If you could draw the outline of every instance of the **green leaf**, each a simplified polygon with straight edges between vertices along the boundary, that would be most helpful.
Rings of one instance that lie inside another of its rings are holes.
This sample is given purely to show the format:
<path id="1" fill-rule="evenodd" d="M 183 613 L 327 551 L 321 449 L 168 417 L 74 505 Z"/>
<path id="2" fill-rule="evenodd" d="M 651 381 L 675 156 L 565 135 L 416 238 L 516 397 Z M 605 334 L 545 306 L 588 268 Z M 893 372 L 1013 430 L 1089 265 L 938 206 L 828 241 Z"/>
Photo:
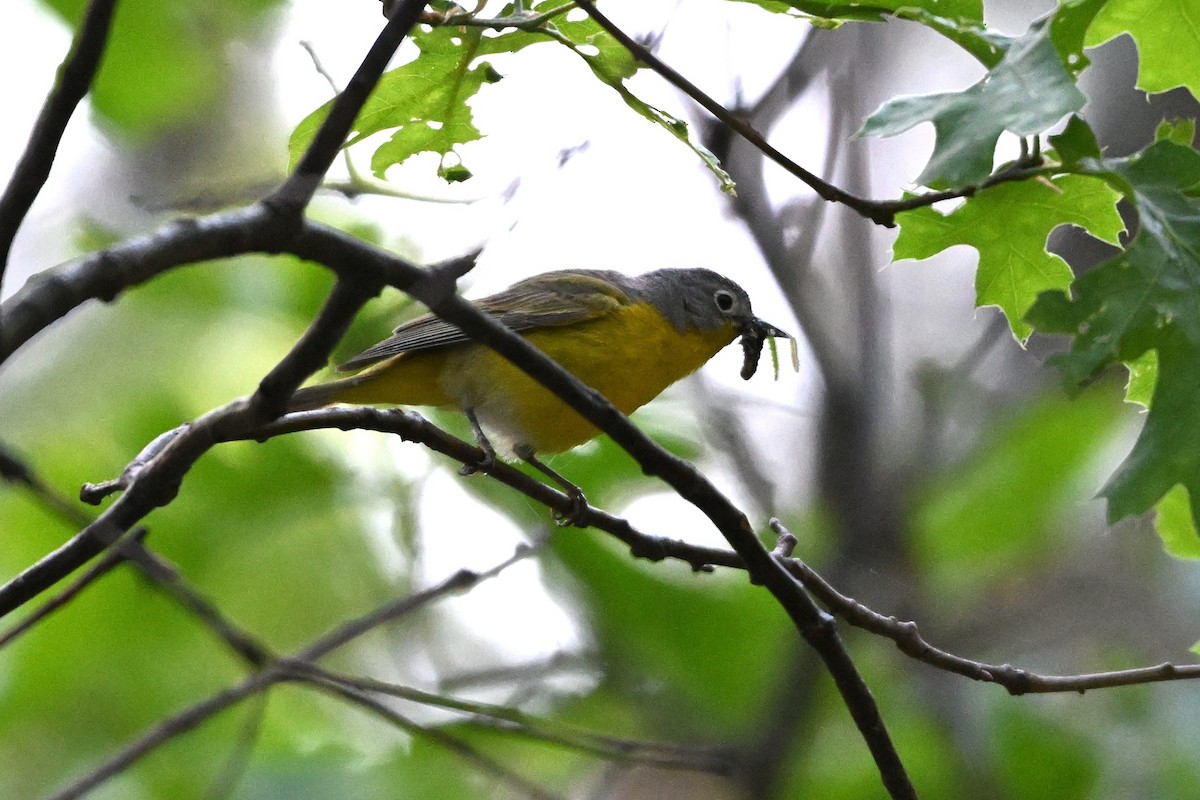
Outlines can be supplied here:
<path id="1" fill-rule="evenodd" d="M 1109 517 L 1114 520 L 1146 511 L 1177 483 L 1187 488 L 1193 499 L 1193 518 L 1200 491 L 1200 405 L 1194 401 L 1200 391 L 1200 206 L 1193 192 L 1200 181 L 1200 153 L 1164 139 L 1133 158 L 1105 162 L 1115 178 L 1130 189 L 1141 227 L 1126 251 L 1075 281 L 1071 298 L 1061 291 L 1041 294 L 1025 319 L 1041 330 L 1075 335 L 1071 352 L 1054 357 L 1069 386 L 1078 386 L 1112 363 L 1132 361 L 1152 349 L 1157 351 L 1157 378 L 1145 425 L 1129 457 L 1101 492 L 1109 501 Z"/>
<path id="2" fill-rule="evenodd" d="M 1105 162 L 1115 177 L 1130 187 L 1141 227 L 1126 251 L 1078 279 L 1073 285 L 1075 300 L 1058 291 L 1041 295 L 1026 318 L 1041 331 L 1078 334 L 1071 353 L 1056 359 L 1071 386 L 1081 384 L 1112 363 L 1133 359 L 1152 347 L 1168 323 L 1180 326 L 1190 340 L 1200 342 L 1200 213 L 1195 200 L 1187 194 L 1200 179 L 1200 154 L 1165 140 L 1130 159 Z"/>
<path id="3" fill-rule="evenodd" d="M 560 15 L 545 26 L 553 38 L 561 44 L 565 44 L 586 60 L 591 69 L 604 83 L 612 85 L 633 76 L 640 68 L 640 64 L 627 49 L 589 16 L 584 16 L 575 21 Z M 544 12 L 558 4 L 555 0 L 546 0 L 534 7 L 534 12 Z"/>
<path id="4" fill-rule="evenodd" d="M 1050 37 L 1064 65 L 1072 76 L 1078 76 L 1090 63 L 1084 52 L 1086 34 L 1097 14 L 1109 0 L 1064 0 L 1051 18 L 1050 27 Z"/>
<path id="5" fill-rule="evenodd" d="M 1129 455 L 1100 493 L 1109 500 L 1109 518 L 1115 520 L 1146 511 L 1177 484 L 1182 484 L 1193 497 L 1200 497 L 1200 402 L 1200 349 L 1178 332 L 1156 342 L 1159 363 L 1157 382 L 1144 427 Z"/>
<path id="6" fill-rule="evenodd" d="M 980 17 L 973 16 L 954 18 L 947 18 L 943 9 L 918 8 L 906 5 L 895 12 L 897 18 L 919 23 L 937 32 L 962 48 L 974 57 L 988 69 L 996 67 L 1011 43 L 1011 37 L 994 34 L 986 29 Z"/>
<path id="7" fill-rule="evenodd" d="M 1055 178 L 1051 185 L 1030 181 L 996 185 L 971 197 L 946 216 L 928 206 L 896 215 L 901 230 L 894 247 L 895 259 L 924 259 L 957 244 L 971 245 L 980 253 L 976 280 L 977 305 L 995 305 L 1005 313 L 1015 336 L 1023 342 L 1033 330 L 1022 318 L 1041 292 L 1051 289 L 1066 289 L 1074 276 L 1066 262 L 1044 248 L 1050 232 L 1062 224 L 1076 224 L 1098 238 L 1115 244 L 1124 225 L 1115 207 L 1120 195 L 1099 179 L 1075 174 Z"/>
<path id="8" fill-rule="evenodd" d="M 1181 86 L 1187 87 L 1194 97 L 1200 97 L 1200 27 L 1200 14 L 1193 0 L 1157 0 L 1151 8 L 1142 0 L 1107 0 L 1087 33 L 1086 46 L 1095 47 L 1123 33 L 1129 33 L 1137 44 L 1139 57 L 1138 88 L 1150 93 L 1162 92 Z"/>
<path id="9" fill-rule="evenodd" d="M 887 17 L 912 11 L 931 17 L 935 15 L 945 23 L 983 23 L 983 5 L 981 0 L 917 0 L 885 0 L 873 3 L 831 2 L 819 0 L 745 0 L 774 13 L 799 12 L 819 20 L 836 21 L 880 21 Z"/>
<path id="10" fill-rule="evenodd" d="M 853 3 L 823 2 L 819 0 L 738 0 L 752 3 L 770 12 L 807 17 L 810 24 L 818 28 L 835 28 L 847 21 L 880 22 L 892 17 L 921 24 L 944 36 L 968 52 L 988 68 L 995 67 L 1011 40 L 987 31 L 983 21 L 983 3 L 979 0 L 895 0 L 872 3 Z"/>
<path id="11" fill-rule="evenodd" d="M 1088 124 L 1077 115 L 1072 115 L 1061 133 L 1050 136 L 1049 140 L 1056 154 L 1065 166 L 1072 166 L 1090 164 L 1101 158 L 1101 150 L 1095 135 Z"/>
<path id="12" fill-rule="evenodd" d="M 449 165 L 443 164 L 438 168 L 438 175 L 449 183 L 462 182 L 468 180 L 473 176 L 469 169 L 460 164 Z"/>
<path id="13" fill-rule="evenodd" d="M 448 166 L 443 161 L 457 146 L 482 138 L 467 102 L 483 85 L 496 82 L 498 74 L 490 64 L 479 61 L 482 57 L 519 50 L 542 39 L 522 30 L 486 37 L 482 28 L 439 27 L 428 30 L 415 30 L 412 37 L 420 52 L 416 59 L 384 75 L 355 122 L 347 147 L 381 132 L 394 131 L 391 137 L 377 148 L 372 158 L 372 170 L 381 179 L 391 166 L 400 164 L 416 153 L 433 152 L 444 158 L 438 174 L 449 182 L 470 178 L 470 173 L 460 160 Z M 290 163 L 295 166 L 333 105 L 332 100 L 304 118 L 294 131 L 289 142 Z"/>
<path id="14" fill-rule="evenodd" d="M 1165 550 L 1174 557 L 1180 559 L 1200 560 L 1200 537 L 1193 522 L 1191 511 L 1191 504 L 1188 490 L 1179 484 L 1169 490 L 1156 505 L 1155 529 L 1162 541 Z"/>
<path id="15" fill-rule="evenodd" d="M 1027 34 L 1012 42 L 999 63 L 979 82 L 962 92 L 892 99 L 872 114 L 857 135 L 888 136 L 899 134 L 922 122 L 933 122 L 936 133 L 934 152 L 917 182 L 935 188 L 970 185 L 986 177 L 991 172 L 997 139 L 1005 130 L 1020 136 L 1038 135 L 1067 114 L 1081 109 L 1085 100 L 1063 62 L 1051 36 L 1052 18 L 1036 21 Z"/>
<path id="16" fill-rule="evenodd" d="M 1158 363 L 1157 352 L 1153 350 L 1148 350 L 1140 356 L 1125 363 L 1129 372 L 1129 376 L 1126 387 L 1126 402 L 1141 405 L 1148 410 L 1157 380 Z"/>
<path id="17" fill-rule="evenodd" d="M 1192 118 L 1182 120 L 1164 120 L 1157 126 L 1155 134 L 1155 141 L 1167 140 L 1184 147 L 1190 147 L 1196 136 L 1196 121 Z"/>
<path id="18" fill-rule="evenodd" d="M 516 52 L 535 43 L 555 41 L 581 57 L 599 80 L 614 89 L 628 106 L 646 119 L 661 126 L 691 149 L 717 178 L 723 191 L 733 193 L 735 184 L 714 155 L 691 136 L 685 121 L 636 97 L 623 83 L 642 67 L 626 48 L 589 17 L 571 21 L 565 14 L 544 22 L 538 31 L 510 29 L 497 35 L 476 27 L 441 27 L 413 32 L 413 39 L 421 52 L 415 60 L 384 75 L 356 121 L 347 147 L 381 132 L 394 131 L 389 139 L 374 151 L 371 168 L 378 177 L 417 153 L 432 152 L 442 157 L 437 174 L 449 182 L 465 181 L 472 176 L 456 147 L 482 138 L 466 102 L 485 84 L 496 82 L 502 76 L 483 57 Z M 331 108 L 332 100 L 306 117 L 294 130 L 289 142 L 291 165 L 297 163 Z M 562 5 L 554 0 L 548 0 L 532 8 L 532 13 L 543 13 Z"/>

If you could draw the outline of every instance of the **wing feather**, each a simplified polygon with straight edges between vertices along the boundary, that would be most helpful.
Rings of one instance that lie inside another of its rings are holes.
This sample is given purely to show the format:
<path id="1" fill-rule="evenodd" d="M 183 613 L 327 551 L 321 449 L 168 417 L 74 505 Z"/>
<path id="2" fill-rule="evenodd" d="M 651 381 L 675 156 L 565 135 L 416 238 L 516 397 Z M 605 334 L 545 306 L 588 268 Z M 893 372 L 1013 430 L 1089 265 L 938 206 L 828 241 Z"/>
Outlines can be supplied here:
<path id="1" fill-rule="evenodd" d="M 474 302 L 475 306 L 515 331 L 523 331 L 544 327 L 565 326 L 600 317 L 623 305 L 633 302 L 631 279 L 620 273 L 596 270 L 564 270 L 546 273 L 524 280 L 501 292 Z M 468 341 L 468 337 L 456 326 L 432 314 L 426 314 L 396 328 L 391 336 L 353 357 L 339 367 L 339 371 L 353 371 L 403 354 L 453 345 Z"/>

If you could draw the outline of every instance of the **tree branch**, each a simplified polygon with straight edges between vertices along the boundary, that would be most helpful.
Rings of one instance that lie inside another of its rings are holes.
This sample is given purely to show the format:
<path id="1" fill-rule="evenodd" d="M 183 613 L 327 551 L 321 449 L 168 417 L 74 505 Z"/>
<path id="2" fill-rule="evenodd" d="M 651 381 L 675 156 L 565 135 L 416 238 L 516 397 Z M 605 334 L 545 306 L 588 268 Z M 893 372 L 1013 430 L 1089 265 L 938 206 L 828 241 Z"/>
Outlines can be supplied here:
<path id="1" fill-rule="evenodd" d="M 274 419 L 285 411 L 289 398 L 304 381 L 327 364 L 333 349 L 341 339 L 361 308 L 384 287 L 382 282 L 350 281 L 338 279 L 316 318 L 289 352 L 260 382 L 249 402 L 249 413 L 260 421 Z"/>
<path id="2" fill-rule="evenodd" d="M 274 662 L 235 685 L 213 695 L 157 723 L 139 737 L 83 776 L 47 798 L 47 800 L 76 800 L 121 772 L 169 741 L 195 728 L 220 712 L 245 699 L 256 695 L 285 680 L 295 680 L 295 669 L 284 660 Z M 400 618 L 453 593 L 465 590 L 493 577 L 529 555 L 534 550 L 527 546 L 518 549 L 513 555 L 483 573 L 462 570 L 435 585 L 387 604 L 364 616 L 351 621 L 318 638 L 294 657 L 301 661 L 313 661 L 331 652 L 380 625 Z"/>
<path id="3" fill-rule="evenodd" d="M 998 665 L 975 661 L 936 648 L 920 636 L 916 623 L 880 614 L 837 591 L 814 570 L 799 559 L 793 558 L 786 561 L 789 570 L 830 610 L 854 626 L 892 640 L 901 651 L 913 658 L 942 670 L 980 681 L 998 684 L 1014 695 L 1033 693 L 1084 692 L 1088 690 L 1166 681 L 1200 679 L 1200 664 L 1176 665 L 1169 663 L 1131 669 L 1076 675 L 1042 675 L 1006 664 Z M 791 534 L 778 520 L 772 520 L 772 528 L 781 534 Z"/>
<path id="4" fill-rule="evenodd" d="M 88 91 L 97 72 L 108 41 L 116 0 L 93 0 L 89 4 L 67 57 L 59 69 L 58 78 L 39 114 L 26 147 L 0 200 L 0 288 L 10 258 L 13 241 L 31 206 L 47 180 L 64 132 L 76 108 Z M 0 331 L 4 326 L 4 316 L 0 312 Z"/>
<path id="5" fill-rule="evenodd" d="M 468 721 L 613 761 L 630 762 L 668 769 L 696 771 L 725 776 L 730 772 L 730 754 L 725 748 L 707 748 L 658 742 L 634 740 L 602 735 L 570 725 L 530 715 L 510 707 L 444 696 L 389 682 L 336 673 L 309 663 L 295 663 L 296 670 L 320 676 L 322 680 L 363 691 L 402 699 L 469 715 Z"/>
<path id="6" fill-rule="evenodd" d="M 274 217 L 265 203 L 247 211 L 249 230 L 234 226 L 236 232 L 264 238 L 279 249 L 326 264 L 340 275 L 378 275 L 427 304 L 433 312 L 460 328 L 469 338 L 496 350 L 613 438 L 639 463 L 646 474 L 658 476 L 707 515 L 746 563 L 751 580 L 766 587 L 775 596 L 806 640 L 815 648 L 827 664 L 894 797 L 914 796 L 873 700 L 831 623 L 794 579 L 762 547 L 744 515 L 692 465 L 660 448 L 609 402 L 547 357 L 529 342 L 448 289 L 453 285 L 440 273 L 430 275 L 350 236 L 301 220 L 295 237 L 271 235 Z M 215 443 L 251 433 L 256 421 L 244 400 L 210 413 L 177 431 L 120 484 L 126 492 L 101 516 L 68 543 L 0 589 L 0 616 L 21 604 L 102 551 L 155 508 L 171 501 L 188 469 Z M 120 269 L 93 270 L 90 279 L 70 293 L 59 316 L 101 286 L 111 293 L 121 290 Z M 178 264 L 151 249 L 145 260 L 158 269 L 167 269 Z M 140 280 L 149 277 L 136 267 L 130 272 Z M 191 226 L 183 227 L 183 239 L 191 233 Z M 57 317 L 42 317 L 43 325 Z M 27 336 L 36 325 L 25 326 Z M 166 247 L 179 258 L 179 251 Z"/>
<path id="7" fill-rule="evenodd" d="M 741 117 L 733 113 L 660 59 L 613 23 L 597 9 L 592 0 L 574 0 L 587 13 L 635 57 L 705 109 L 722 124 L 745 139 L 772 161 L 809 186 L 824 200 L 843 204 L 865 218 L 884 227 L 896 227 L 895 216 L 899 212 L 932 205 L 947 200 L 972 196 L 985 189 L 1001 183 L 1030 179 L 1054 173 L 1059 165 L 1046 165 L 1040 155 L 1034 154 L 977 183 L 949 190 L 925 193 L 889 201 L 876 201 L 856 196 L 828 182 L 797 164 L 769 143 L 763 135 Z"/>
<path id="8" fill-rule="evenodd" d="M 51 614 L 64 606 L 76 597 L 88 586 L 124 562 L 124 556 L 117 550 L 110 550 L 99 559 L 69 585 L 11 628 L 0 634 L 0 649 L 27 632 Z M 146 528 L 139 528 L 132 532 L 132 539 L 139 539 L 145 536 L 147 532 Z"/>
<path id="9" fill-rule="evenodd" d="M 416 736 L 422 736 L 457 756 L 483 773 L 489 775 L 519 791 L 521 796 L 542 800 L 566 800 L 559 795 L 551 792 L 512 770 L 506 765 L 485 755 L 466 740 L 435 727 L 420 725 L 362 690 L 330 677 L 324 671 L 307 669 L 299 665 L 285 664 L 285 679 L 315 688 L 353 703 L 367 710 L 398 728 Z"/>
<path id="10" fill-rule="evenodd" d="M 346 87 L 337 97 L 309 146 L 288 178 L 265 202 L 278 207 L 286 216 L 298 218 L 312 198 L 343 145 L 362 107 L 374 89 L 395 52 L 417 22 L 426 5 L 425 0 L 402 0 L 389 10 L 389 19 Z"/>
<path id="11" fill-rule="evenodd" d="M 750 142 L 770 159 L 810 187 L 825 200 L 844 204 L 875 223 L 888 227 L 894 226 L 894 215 L 879 204 L 853 195 L 829 183 L 797 164 L 766 141 L 765 137 L 739 117 L 735 115 L 676 71 L 623 31 L 597 9 L 592 0 L 576 0 L 576 4 L 583 9 L 638 60 L 642 62 L 705 109 L 723 124 Z"/>

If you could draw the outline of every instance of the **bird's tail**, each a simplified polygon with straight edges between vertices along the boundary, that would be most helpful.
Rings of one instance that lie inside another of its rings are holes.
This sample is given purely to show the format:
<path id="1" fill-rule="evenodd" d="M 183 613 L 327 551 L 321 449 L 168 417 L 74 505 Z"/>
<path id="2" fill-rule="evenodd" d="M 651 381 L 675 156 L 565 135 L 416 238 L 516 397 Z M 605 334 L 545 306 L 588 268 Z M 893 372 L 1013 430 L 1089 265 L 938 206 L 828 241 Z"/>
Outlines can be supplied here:
<path id="1" fill-rule="evenodd" d="M 361 375 L 300 388 L 292 396 L 287 407 L 288 412 L 305 411 L 320 408 L 342 400 L 345 393 L 359 385 L 363 382 Z"/>

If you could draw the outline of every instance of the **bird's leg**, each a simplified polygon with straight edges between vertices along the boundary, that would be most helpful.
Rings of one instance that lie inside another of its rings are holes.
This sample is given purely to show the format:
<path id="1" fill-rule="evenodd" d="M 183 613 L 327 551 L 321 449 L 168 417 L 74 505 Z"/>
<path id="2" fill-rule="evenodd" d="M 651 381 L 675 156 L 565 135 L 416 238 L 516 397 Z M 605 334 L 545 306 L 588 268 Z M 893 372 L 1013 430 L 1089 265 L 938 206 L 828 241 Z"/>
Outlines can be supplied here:
<path id="1" fill-rule="evenodd" d="M 483 430 L 472 408 L 465 408 L 464 412 L 471 426 L 478 445 L 483 452 L 483 457 L 474 465 L 464 464 L 459 472 L 460 475 L 467 476 L 475 473 L 481 469 L 485 469 L 494 465 L 497 460 L 495 451 Z"/>
<path id="2" fill-rule="evenodd" d="M 519 444 L 514 447 L 514 453 L 524 461 L 537 469 L 547 476 L 562 488 L 571 501 L 571 510 L 565 514 L 555 513 L 555 523 L 562 527 L 573 526 L 585 527 L 581 522 L 588 508 L 588 502 L 582 490 L 559 473 L 548 466 L 535 456 L 533 448 L 526 444 Z"/>

